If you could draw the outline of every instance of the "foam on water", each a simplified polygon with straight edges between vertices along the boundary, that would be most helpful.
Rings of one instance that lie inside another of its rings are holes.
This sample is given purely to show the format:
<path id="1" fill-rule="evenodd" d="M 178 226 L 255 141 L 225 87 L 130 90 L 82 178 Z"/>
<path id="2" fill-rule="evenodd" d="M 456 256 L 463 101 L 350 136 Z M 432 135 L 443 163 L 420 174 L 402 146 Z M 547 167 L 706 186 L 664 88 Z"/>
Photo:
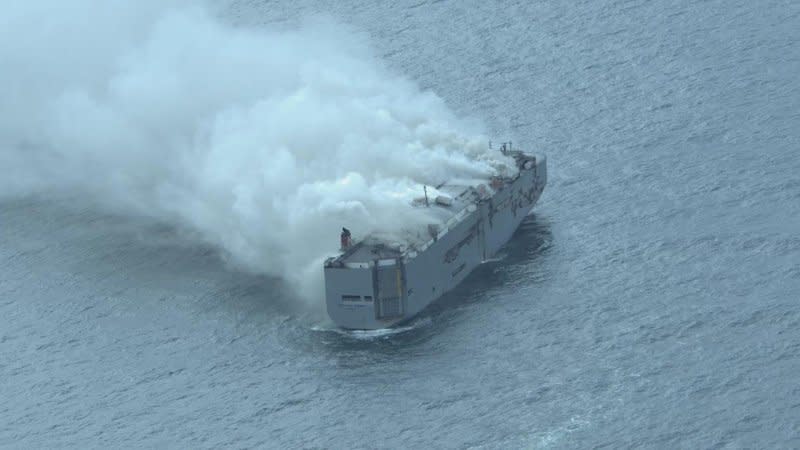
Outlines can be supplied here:
<path id="1" fill-rule="evenodd" d="M 370 340 L 381 339 L 404 334 L 408 332 L 430 326 L 433 323 L 430 317 L 418 317 L 404 325 L 387 328 L 371 330 L 348 330 L 333 326 L 313 326 L 311 329 L 316 332 L 335 333 L 348 338 L 370 341 Z"/>

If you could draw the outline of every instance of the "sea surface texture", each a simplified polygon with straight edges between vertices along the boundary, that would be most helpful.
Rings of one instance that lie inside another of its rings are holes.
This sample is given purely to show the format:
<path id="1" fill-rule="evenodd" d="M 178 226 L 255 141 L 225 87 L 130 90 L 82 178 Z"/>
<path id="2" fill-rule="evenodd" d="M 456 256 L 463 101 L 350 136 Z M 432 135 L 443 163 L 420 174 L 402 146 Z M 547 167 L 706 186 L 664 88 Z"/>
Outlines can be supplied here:
<path id="1" fill-rule="evenodd" d="M 221 13 L 238 26 L 289 27 L 321 14 L 357 31 L 389 68 L 441 96 L 455 113 L 482 121 L 493 136 L 548 156 L 549 183 L 539 204 L 497 259 L 480 267 L 466 282 L 408 325 L 392 332 L 342 332 L 295 306 L 278 281 L 233 270 L 218 253 L 157 222 L 105 213 L 84 199 L 66 196 L 7 196 L 0 204 L 0 448 L 669 448 L 799 448 L 800 439 L 800 2 L 775 0 L 643 1 L 491 1 L 241 0 L 226 5 Z"/>

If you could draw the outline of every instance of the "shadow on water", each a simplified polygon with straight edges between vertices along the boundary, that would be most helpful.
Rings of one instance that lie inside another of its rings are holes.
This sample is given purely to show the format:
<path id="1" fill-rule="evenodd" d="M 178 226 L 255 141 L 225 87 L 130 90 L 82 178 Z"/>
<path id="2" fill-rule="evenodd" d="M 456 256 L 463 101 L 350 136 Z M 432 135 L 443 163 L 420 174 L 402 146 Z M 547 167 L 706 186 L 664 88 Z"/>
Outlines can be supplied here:
<path id="1" fill-rule="evenodd" d="M 87 288 L 87 295 L 93 296 L 126 292 L 125 298 L 134 299 L 145 307 L 159 307 L 159 303 L 145 296 L 141 297 L 137 292 L 150 292 L 183 304 L 193 303 L 187 310 L 190 314 L 210 312 L 219 313 L 264 325 L 279 317 L 294 317 L 306 321 L 309 308 L 291 294 L 291 290 L 281 279 L 244 271 L 227 262 L 224 254 L 217 249 L 204 243 L 200 237 L 177 227 L 149 218 L 110 212 L 98 205 L 65 195 L 0 199 L 0 212 L 4 217 L 7 236 L 23 248 L 27 241 L 44 242 L 43 262 L 31 261 L 32 265 L 45 271 L 48 263 L 57 263 L 59 269 L 70 273 Z"/>
<path id="2" fill-rule="evenodd" d="M 311 322 L 318 319 L 321 311 L 311 311 L 307 303 L 293 294 L 293 289 L 283 280 L 277 277 L 247 271 L 230 262 L 224 252 L 201 242 L 198 238 L 184 236 L 181 230 L 168 225 L 156 224 L 140 229 L 140 234 L 127 250 L 127 259 L 161 258 L 163 267 L 149 269 L 147 273 L 138 275 L 144 279 L 155 276 L 155 271 L 174 279 L 185 281 L 178 283 L 177 289 L 188 288 L 188 294 L 196 297 L 196 311 L 232 317 L 238 325 L 248 324 L 259 327 L 270 327 L 277 321 L 290 321 Z M 159 242 L 141 243 L 145 239 L 150 239 L 158 231 L 165 237 Z M 200 280 L 196 290 L 186 285 L 185 280 L 192 278 Z"/>
<path id="3" fill-rule="evenodd" d="M 396 357 L 398 349 L 410 349 L 440 334 L 443 327 L 456 322 L 465 311 L 464 305 L 489 301 L 492 292 L 514 281 L 514 272 L 532 264 L 539 264 L 551 246 L 552 237 L 548 220 L 534 215 L 528 216 L 496 258 L 480 266 L 462 283 L 408 322 L 390 329 L 370 331 L 345 331 L 334 326 L 324 315 L 324 308 L 313 308 L 294 296 L 284 282 L 275 278 L 241 271 L 226 262 L 220 252 L 179 229 L 150 219 L 103 212 L 89 205 L 82 207 L 57 199 L 34 198 L 0 203 L 0 208 L 7 213 L 12 212 L 9 230 L 23 240 L 45 235 L 58 244 L 54 257 L 62 268 L 78 276 L 99 295 L 108 290 L 119 292 L 129 289 L 143 308 L 158 308 L 157 299 L 143 298 L 136 293 L 141 286 L 155 286 L 159 293 L 185 305 L 192 314 L 228 315 L 237 325 L 249 324 L 249 334 L 259 329 L 265 332 L 274 331 L 286 341 L 313 351 L 333 351 L 338 354 L 368 351 L 369 358 Z"/>
<path id="4" fill-rule="evenodd" d="M 327 350 L 352 354 L 362 352 L 372 353 L 371 357 L 382 357 L 391 358 L 397 355 L 397 350 L 408 349 L 430 340 L 441 332 L 442 328 L 458 322 L 459 317 L 465 313 L 465 305 L 485 302 L 490 300 L 492 291 L 500 289 L 512 282 L 517 282 L 520 270 L 533 264 L 542 264 L 552 246 L 552 234 L 548 220 L 537 215 L 532 215 L 526 218 L 507 244 L 499 251 L 497 256 L 478 267 L 460 284 L 409 321 L 391 329 L 366 331 L 353 331 L 339 329 L 332 325 L 311 328 L 315 336 L 310 337 L 312 346 L 322 345 Z"/>

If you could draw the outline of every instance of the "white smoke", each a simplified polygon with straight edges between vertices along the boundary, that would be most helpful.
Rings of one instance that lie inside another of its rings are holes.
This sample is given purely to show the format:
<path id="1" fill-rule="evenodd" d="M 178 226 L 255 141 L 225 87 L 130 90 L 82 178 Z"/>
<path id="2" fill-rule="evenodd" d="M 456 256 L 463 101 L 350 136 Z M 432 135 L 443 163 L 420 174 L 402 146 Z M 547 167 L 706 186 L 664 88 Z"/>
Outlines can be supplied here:
<path id="1" fill-rule="evenodd" d="M 486 139 L 474 125 L 456 118 L 439 98 L 385 69 L 354 34 L 332 24 L 317 23 L 292 31 L 240 29 L 224 23 L 200 5 L 186 2 L 99 0 L 5 2 L 0 19 L 0 189 L 7 195 L 46 190 L 72 190 L 131 214 L 148 215 L 192 231 L 219 248 L 242 268 L 283 277 L 305 298 L 321 299 L 322 260 L 337 252 L 340 228 L 347 225 L 357 238 L 379 229 L 394 233 L 414 222 L 431 221 L 423 209 L 408 208 L 410 200 L 421 193 L 421 183 L 431 184 L 451 177 L 472 178 L 492 175 L 504 163 L 486 149 Z"/>

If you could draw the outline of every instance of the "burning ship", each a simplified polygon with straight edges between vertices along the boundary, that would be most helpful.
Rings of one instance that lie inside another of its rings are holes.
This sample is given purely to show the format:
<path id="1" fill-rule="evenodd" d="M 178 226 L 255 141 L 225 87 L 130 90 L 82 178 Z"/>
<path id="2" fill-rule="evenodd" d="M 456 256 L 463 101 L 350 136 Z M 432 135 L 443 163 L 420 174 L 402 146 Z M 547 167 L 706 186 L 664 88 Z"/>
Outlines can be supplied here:
<path id="1" fill-rule="evenodd" d="M 547 173 L 546 158 L 511 149 L 510 143 L 501 146 L 501 151 L 515 160 L 517 171 L 513 176 L 497 176 L 477 185 L 454 181 L 435 186 L 437 195 L 429 199 L 426 191 L 423 207 L 430 208 L 432 213 L 440 219 L 440 225 L 428 225 L 422 230 L 415 230 L 413 236 L 402 243 L 368 237 L 353 243 L 350 231 L 345 228 L 342 232 L 342 253 L 325 261 L 324 271 L 327 312 L 333 321 L 342 328 L 363 330 L 387 328 L 410 319 L 462 281 L 480 264 L 493 256 L 509 239 L 539 199 L 546 184 Z"/>

